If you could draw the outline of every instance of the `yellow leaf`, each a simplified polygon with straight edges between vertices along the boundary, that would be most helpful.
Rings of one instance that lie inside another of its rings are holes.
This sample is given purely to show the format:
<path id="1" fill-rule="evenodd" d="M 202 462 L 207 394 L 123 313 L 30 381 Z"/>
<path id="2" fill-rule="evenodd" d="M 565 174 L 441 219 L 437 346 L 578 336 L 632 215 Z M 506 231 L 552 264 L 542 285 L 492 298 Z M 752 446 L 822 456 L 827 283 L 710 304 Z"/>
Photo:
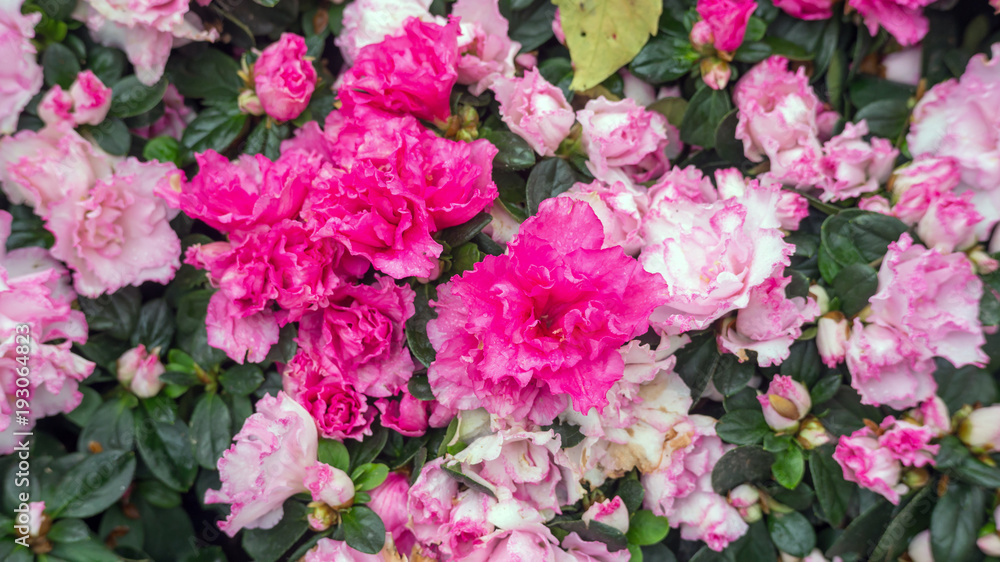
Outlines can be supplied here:
<path id="1" fill-rule="evenodd" d="M 562 27 L 574 66 L 574 78 L 570 88 L 577 90 L 586 90 L 599 84 L 635 57 L 645 44 L 651 34 L 655 36 L 662 9 L 662 0 L 551 0 L 559 9 Z"/>

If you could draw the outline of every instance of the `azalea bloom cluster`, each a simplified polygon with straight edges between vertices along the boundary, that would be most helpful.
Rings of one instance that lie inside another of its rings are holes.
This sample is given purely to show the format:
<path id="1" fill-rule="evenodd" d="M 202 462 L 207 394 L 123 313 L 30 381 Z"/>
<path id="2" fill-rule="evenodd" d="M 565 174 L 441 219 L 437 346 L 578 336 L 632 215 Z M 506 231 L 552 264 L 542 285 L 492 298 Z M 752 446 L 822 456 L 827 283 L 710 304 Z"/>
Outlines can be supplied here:
<path id="1" fill-rule="evenodd" d="M 99 548 L 158 548 L 121 530 L 197 502 L 219 508 L 218 528 L 249 552 L 289 530 L 288 558 L 315 561 L 479 561 L 610 562 L 662 557 L 826 561 L 869 557 L 848 543 L 866 512 L 911 518 L 917 502 L 935 502 L 929 533 L 903 520 L 907 536 L 867 535 L 885 556 L 930 561 L 946 525 L 960 525 L 966 554 L 1000 555 L 1000 512 L 991 500 L 1000 478 L 1000 392 L 995 373 L 1000 306 L 1000 112 L 1000 44 L 987 45 L 994 24 L 961 20 L 970 38 L 960 46 L 934 46 L 927 0 L 684 0 L 643 21 L 632 3 L 598 26 L 582 4 L 485 0 L 363 0 L 278 7 L 224 2 L 82 0 L 64 14 L 17 0 L 0 8 L 0 49 L 10 63 L 0 74 L 0 198 L 11 210 L 0 210 L 0 454 L 15 451 L 15 432 L 72 426 L 72 438 L 41 441 L 47 455 L 75 439 L 83 467 L 102 454 L 119 471 L 88 501 L 54 498 L 88 477 L 49 459 L 25 535 L 31 552 L 56 556 L 66 534 L 48 530 L 68 517 L 85 526 L 107 495 Z"/>

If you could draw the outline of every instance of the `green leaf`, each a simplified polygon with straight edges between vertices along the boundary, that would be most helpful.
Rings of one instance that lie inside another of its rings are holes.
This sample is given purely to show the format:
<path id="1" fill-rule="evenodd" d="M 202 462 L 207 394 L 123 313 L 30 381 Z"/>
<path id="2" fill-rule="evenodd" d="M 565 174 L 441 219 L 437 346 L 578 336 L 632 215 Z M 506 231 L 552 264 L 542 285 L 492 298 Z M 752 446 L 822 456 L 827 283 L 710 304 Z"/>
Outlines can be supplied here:
<path id="1" fill-rule="evenodd" d="M 65 414 L 66 418 L 75 424 L 82 427 L 87 426 L 90 420 L 102 404 L 102 399 L 99 393 L 92 388 L 87 386 L 81 386 L 79 389 L 83 396 L 79 405 L 69 413 Z"/>
<path id="2" fill-rule="evenodd" d="M 641 508 L 645 492 L 640 480 L 629 478 L 619 480 L 616 495 L 621 498 L 630 513 L 634 513 Z"/>
<path id="3" fill-rule="evenodd" d="M 128 153 L 132 142 L 131 134 L 127 126 L 120 118 L 114 117 L 108 117 L 98 125 L 94 126 L 90 125 L 81 126 L 80 130 L 87 135 L 91 136 L 102 149 L 110 154 L 117 156 L 123 156 Z"/>
<path id="4" fill-rule="evenodd" d="M 42 54 L 41 61 L 45 84 L 50 87 L 56 85 L 61 86 L 64 90 L 68 90 L 80 71 L 80 62 L 76 54 L 68 47 L 61 43 L 52 43 L 47 46 Z"/>
<path id="5" fill-rule="evenodd" d="M 975 458 L 971 453 L 957 437 L 950 435 L 940 439 L 940 449 L 935 458 L 936 462 L 935 468 L 954 478 L 968 483 L 993 489 L 1000 488 L 1000 468 L 987 465 Z"/>
<path id="6" fill-rule="evenodd" d="M 180 94 L 187 98 L 203 98 L 211 100 L 235 100 L 243 86 L 242 80 L 238 75 L 239 65 L 233 57 L 218 50 L 210 48 L 193 57 L 171 57 L 168 63 L 168 72 L 171 81 L 177 88 Z"/>
<path id="7" fill-rule="evenodd" d="M 936 500 L 933 486 L 925 486 L 904 503 L 896 512 L 869 558 L 870 562 L 891 562 L 896 560 L 907 548 L 914 535 L 928 526 L 932 510 Z"/>
<path id="8" fill-rule="evenodd" d="M 144 344 L 149 351 L 159 348 L 165 351 L 169 346 L 173 338 L 174 330 L 173 314 L 166 302 L 162 299 L 154 299 L 143 304 L 138 317 L 136 327 L 131 340 L 132 345 Z"/>
<path id="9" fill-rule="evenodd" d="M 665 116 L 670 124 L 676 127 L 680 127 L 687 109 L 688 103 L 685 99 L 678 97 L 665 97 L 654 102 L 647 107 L 650 111 L 657 112 Z"/>
<path id="10" fill-rule="evenodd" d="M 383 548 L 385 537 L 385 527 L 379 516 L 368 507 L 356 505 L 343 512 L 341 523 L 344 532 L 345 540 L 349 546 L 363 553 L 376 555 Z"/>
<path id="11" fill-rule="evenodd" d="M 547 81 L 561 90 L 568 101 L 572 101 L 573 93 L 570 89 L 570 85 L 573 79 L 573 70 L 571 60 L 561 57 L 553 57 L 540 62 L 537 67 L 541 75 Z"/>
<path id="12" fill-rule="evenodd" d="M 700 57 L 693 49 L 688 38 L 682 34 L 667 30 L 662 30 L 659 34 L 648 41 L 631 62 L 629 68 L 632 73 L 646 82 L 655 84 L 672 81 L 685 76 L 693 67 Z"/>
<path id="13" fill-rule="evenodd" d="M 763 38 L 763 42 L 767 44 L 771 49 L 771 54 L 782 56 L 793 61 L 808 61 L 814 59 L 814 53 L 808 49 L 781 37 L 773 36 Z"/>
<path id="14" fill-rule="evenodd" d="M 762 41 L 745 41 L 735 52 L 733 56 L 734 61 L 746 63 L 757 63 L 767 58 L 772 54 L 773 50 L 770 44 Z"/>
<path id="15" fill-rule="evenodd" d="M 191 357 L 193 361 L 207 371 L 223 361 L 226 357 L 225 353 L 208 345 L 205 321 L 208 303 L 214 291 L 209 289 L 189 292 L 179 299 L 177 306 L 177 346 Z"/>
<path id="16" fill-rule="evenodd" d="M 135 397 L 130 394 L 118 399 L 107 401 L 96 410 L 80 434 L 77 441 L 77 448 L 84 451 L 89 449 L 91 442 L 97 443 L 102 450 L 129 450 L 133 448 L 136 430 L 134 417 L 131 409 L 137 403 Z"/>
<path id="17" fill-rule="evenodd" d="M 47 555 L 50 560 L 63 560 L 67 562 L 118 562 L 122 559 L 110 550 L 103 544 L 95 540 L 90 540 L 67 543 L 57 543 Z"/>
<path id="18" fill-rule="evenodd" d="M 461 245 L 470 241 L 492 221 L 492 216 L 488 213 L 484 212 L 480 212 L 472 218 L 464 223 L 444 229 L 438 232 L 435 237 L 437 240 L 446 244 L 452 248 L 456 248 Z"/>
<path id="19" fill-rule="evenodd" d="M 143 148 L 142 156 L 145 160 L 150 161 L 154 160 L 165 163 L 173 163 L 179 166 L 183 165 L 185 156 L 185 150 L 175 138 L 168 136 L 159 136 L 149 140 Z"/>
<path id="20" fill-rule="evenodd" d="M 195 406 L 190 420 L 191 428 L 191 435 L 194 442 L 194 452 L 195 458 L 202 467 L 211 470 L 215 470 L 218 460 L 224 451 L 228 449 L 232 439 L 231 419 L 228 407 L 215 393 L 205 393 L 199 399 Z"/>
<path id="21" fill-rule="evenodd" d="M 963 405 L 972 405 L 978 402 L 985 404 L 991 404 L 998 401 L 998 393 L 997 382 L 989 372 L 971 365 L 957 369 L 946 360 L 940 358 L 935 360 L 937 367 L 934 376 L 939 388 L 937 393 L 947 405 L 950 412 L 957 412 Z"/>
<path id="22" fill-rule="evenodd" d="M 846 316 L 850 317 L 855 315 L 868 306 L 870 297 L 874 295 L 878 287 L 878 279 L 877 272 L 872 266 L 862 263 L 851 263 L 840 270 L 833 282 L 833 288 L 841 302 L 841 309 Z"/>
<path id="23" fill-rule="evenodd" d="M 938 501 L 932 513 L 930 529 L 931 533 L 931 546 L 934 560 L 972 560 L 978 552 L 976 542 L 978 530 L 984 524 L 987 505 L 987 495 L 982 488 L 958 482 L 951 482 L 946 492 Z"/>
<path id="24" fill-rule="evenodd" d="M 306 521 L 307 508 L 301 503 L 290 499 L 284 503 L 283 508 L 284 514 L 278 524 L 270 529 L 248 529 L 243 531 L 242 546 L 255 562 L 276 562 L 308 531 L 308 525 Z"/>
<path id="25" fill-rule="evenodd" d="M 447 271 L 453 274 L 459 274 L 474 269 L 475 264 L 479 263 L 486 256 L 475 242 L 467 242 L 454 249 L 451 253 L 451 264 Z"/>
<path id="26" fill-rule="evenodd" d="M 749 360 L 741 362 L 735 355 L 727 353 L 722 355 L 713 376 L 713 383 L 718 391 L 725 396 L 729 396 L 737 393 L 747 386 L 756 371 L 754 362 Z"/>
<path id="27" fill-rule="evenodd" d="M 319 442 L 318 456 L 318 460 L 335 468 L 345 471 L 349 469 L 350 465 L 350 459 L 348 451 L 342 442 L 331 439 L 322 438 Z"/>
<path id="28" fill-rule="evenodd" d="M 362 492 L 374 489 L 385 481 L 389 471 L 387 466 L 383 464 L 370 463 L 366 463 L 356 467 L 352 472 L 350 477 L 354 482 L 357 491 Z"/>
<path id="29" fill-rule="evenodd" d="M 261 386 L 265 379 L 262 370 L 258 365 L 252 364 L 244 364 L 231 367 L 222 373 L 219 377 L 219 382 L 228 393 L 239 396 L 248 396 Z"/>
<path id="30" fill-rule="evenodd" d="M 877 136 L 894 139 L 901 134 L 909 119 L 911 110 L 907 105 L 896 100 L 880 100 L 863 107 L 854 115 L 855 122 L 866 120 L 870 134 Z"/>
<path id="31" fill-rule="evenodd" d="M 819 380 L 810 390 L 811 401 L 814 406 L 821 404 L 832 398 L 838 391 L 842 383 L 842 376 L 838 373 L 834 373 Z"/>
<path id="32" fill-rule="evenodd" d="M 428 284 L 417 287 L 416 292 L 416 297 L 414 301 L 415 313 L 406 321 L 405 331 L 408 347 L 415 358 L 425 366 L 429 366 L 435 359 L 436 353 L 428 338 L 426 330 L 427 322 L 437 317 L 436 311 L 429 306 L 429 301 L 436 298 L 435 290 L 432 285 Z"/>
<path id="33" fill-rule="evenodd" d="M 821 226 L 821 250 L 820 259 L 821 271 L 825 280 L 832 285 L 840 270 L 854 263 L 868 264 L 884 256 L 890 243 L 896 241 L 907 229 L 905 224 L 893 217 L 859 209 L 849 209 L 828 217 Z M 824 261 L 828 262 L 825 270 Z"/>
<path id="34" fill-rule="evenodd" d="M 585 437 L 577 425 L 557 419 L 554 423 L 540 428 L 544 431 L 553 430 L 555 434 L 560 437 L 561 448 L 571 448 L 582 442 Z"/>
<path id="35" fill-rule="evenodd" d="M 582 540 L 593 542 L 601 542 L 607 545 L 609 551 L 617 551 L 627 548 L 627 539 L 625 534 L 615 527 L 595 521 L 585 522 L 581 520 L 552 521 L 548 526 L 557 528 L 569 533 L 576 532 Z"/>
<path id="36" fill-rule="evenodd" d="M 865 419 L 876 420 L 882 418 L 878 409 L 871 406 L 867 406 L 860 403 L 860 397 L 856 391 L 848 385 L 841 385 L 832 399 L 825 404 L 827 411 L 822 418 L 823 426 L 834 436 L 847 435 L 863 427 Z"/>
<path id="37" fill-rule="evenodd" d="M 385 446 L 388 438 L 388 431 L 383 427 L 373 428 L 373 434 L 360 442 L 352 441 L 347 447 L 351 461 L 351 470 L 357 467 L 370 462 L 375 459 Z"/>
<path id="38" fill-rule="evenodd" d="M 553 37 L 552 23 L 554 19 L 556 8 L 549 0 L 535 0 L 529 8 L 513 12 L 508 16 L 509 24 L 509 38 L 521 44 L 521 53 L 526 53 L 536 49 Z"/>
<path id="39" fill-rule="evenodd" d="M 150 505 L 161 508 L 167 509 L 176 507 L 181 504 L 181 497 L 179 493 L 167 487 L 156 479 L 144 480 L 138 483 L 138 492 Z"/>
<path id="40" fill-rule="evenodd" d="M 708 332 L 692 337 L 691 342 L 676 352 L 677 361 L 675 370 L 691 391 L 692 400 L 697 401 L 713 377 L 722 360 L 714 334 Z"/>
<path id="41" fill-rule="evenodd" d="M 832 458 L 833 446 L 827 446 L 820 449 L 816 449 L 810 456 L 809 468 L 818 501 L 826 520 L 833 526 L 837 527 L 842 523 L 855 490 L 854 485 L 844 480 L 842 470 L 839 464 Z"/>
<path id="42" fill-rule="evenodd" d="M 495 167 L 502 170 L 519 170 L 529 168 L 535 164 L 535 152 L 527 142 L 515 133 L 508 131 L 485 130 L 481 132 L 480 138 L 484 138 L 490 142 L 497 148 L 498 152 L 493 161 Z"/>
<path id="43" fill-rule="evenodd" d="M 51 502 L 46 509 L 52 516 L 86 518 L 102 512 L 120 498 L 131 483 L 136 464 L 135 456 L 132 452 L 116 450 L 108 450 L 88 457 L 68 472 L 60 481 L 53 496 L 47 499 Z"/>
<path id="44" fill-rule="evenodd" d="M 143 401 L 143 408 L 136 411 L 136 422 L 139 429 L 136 439 L 139 453 L 143 461 L 150 470 L 162 483 L 179 492 L 187 491 L 193 483 L 197 472 L 197 465 L 187 426 L 180 418 L 167 422 L 154 411 L 151 401 Z"/>
<path id="45" fill-rule="evenodd" d="M 561 158 L 547 158 L 538 163 L 531 171 L 526 184 L 527 211 L 529 216 L 537 214 L 540 203 L 545 200 L 554 197 L 567 190 L 580 179 L 571 165 Z"/>
<path id="46" fill-rule="evenodd" d="M 793 512 L 784 514 L 773 512 L 767 518 L 767 525 L 772 541 L 779 550 L 798 557 L 803 557 L 809 554 L 816 545 L 816 536 L 812 525 L 800 512 Z"/>
<path id="47" fill-rule="evenodd" d="M 742 141 L 738 140 L 735 135 L 736 129 L 738 122 L 738 110 L 734 109 L 728 113 L 719 125 L 715 132 L 715 143 L 716 151 L 720 157 L 729 162 L 736 163 L 740 163 L 746 160 L 744 153 L 744 147 Z"/>
<path id="48" fill-rule="evenodd" d="M 290 127 L 286 124 L 277 124 L 268 119 L 263 119 L 251 131 L 246 140 L 243 152 L 247 154 L 263 154 L 270 159 L 276 160 L 280 154 L 280 145 L 283 140 L 287 139 L 290 133 Z"/>
<path id="49" fill-rule="evenodd" d="M 759 562 L 767 560 L 777 560 L 777 554 L 769 534 L 765 521 L 760 520 L 751 524 L 747 533 L 726 551 L 734 551 L 735 562 Z"/>
<path id="50" fill-rule="evenodd" d="M 720 418 L 716 428 L 718 436 L 726 442 L 741 445 L 750 445 L 758 443 L 771 431 L 764 418 L 763 413 L 759 410 L 737 410 L 727 413 Z"/>
<path id="51" fill-rule="evenodd" d="M 148 86 L 140 82 L 136 75 L 129 75 L 112 85 L 112 101 L 109 115 L 122 118 L 140 115 L 149 111 L 161 101 L 168 85 L 166 79 L 162 78 L 154 84 Z"/>
<path id="52" fill-rule="evenodd" d="M 124 52 L 116 48 L 107 47 L 98 45 L 93 47 L 88 53 L 87 58 L 88 67 L 101 81 L 104 85 L 116 83 L 121 77 L 124 71 L 126 59 Z"/>
<path id="53" fill-rule="evenodd" d="M 184 145 L 193 152 L 203 152 L 210 149 L 221 153 L 228 149 L 241 134 L 247 122 L 247 115 L 241 112 L 235 102 L 222 105 L 213 105 L 202 110 L 198 115 L 185 129 L 181 140 Z"/>
<path id="54" fill-rule="evenodd" d="M 850 83 L 849 94 L 854 106 L 862 109 L 872 104 L 882 101 L 889 101 L 901 105 L 905 108 L 910 97 L 916 93 L 916 87 L 861 73 Z"/>
<path id="55" fill-rule="evenodd" d="M 411 376 L 407 385 L 407 389 L 410 394 L 419 400 L 428 401 L 435 400 L 430 384 L 426 375 L 420 375 L 416 374 Z"/>
<path id="56" fill-rule="evenodd" d="M 628 531 L 626 535 L 629 543 L 641 546 L 656 544 L 663 540 L 669 532 L 669 523 L 667 517 L 657 516 L 647 509 L 634 512 L 631 517 Z"/>
<path id="57" fill-rule="evenodd" d="M 715 133 L 722 121 L 732 109 L 730 97 L 726 91 L 714 90 L 706 86 L 696 92 L 689 102 L 680 129 L 680 137 L 683 142 L 699 146 L 706 149 L 713 148 L 715 144 Z"/>
<path id="58" fill-rule="evenodd" d="M 797 446 L 793 445 L 782 451 L 777 453 L 774 465 L 772 467 L 772 473 L 776 482 L 788 489 L 795 489 L 801 481 L 805 470 L 805 462 L 802 450 Z"/>
<path id="59" fill-rule="evenodd" d="M 99 538 L 108 539 L 113 538 L 116 550 L 123 547 L 141 550 L 145 541 L 145 530 L 141 518 L 133 519 L 126 516 L 120 504 L 115 504 L 103 513 L 101 517 L 97 535 Z"/>
<path id="60" fill-rule="evenodd" d="M 558 8 L 562 27 L 575 69 L 575 76 L 571 87 L 575 90 L 586 90 L 597 85 L 635 58 L 650 37 L 657 33 L 658 20 L 663 7 L 659 0 L 636 0 L 626 3 L 613 0 L 552 0 Z"/>
<path id="61" fill-rule="evenodd" d="M 712 487 L 717 493 L 724 494 L 736 486 L 748 482 L 759 482 L 767 480 L 771 477 L 771 467 L 775 458 L 773 454 L 756 445 L 739 446 L 727 452 L 718 461 L 712 471 Z"/>
<path id="62" fill-rule="evenodd" d="M 46 536 L 49 540 L 59 543 L 68 543 L 81 541 L 90 538 L 91 532 L 89 528 L 83 520 L 74 518 L 72 519 L 62 519 L 53 523 Z"/>

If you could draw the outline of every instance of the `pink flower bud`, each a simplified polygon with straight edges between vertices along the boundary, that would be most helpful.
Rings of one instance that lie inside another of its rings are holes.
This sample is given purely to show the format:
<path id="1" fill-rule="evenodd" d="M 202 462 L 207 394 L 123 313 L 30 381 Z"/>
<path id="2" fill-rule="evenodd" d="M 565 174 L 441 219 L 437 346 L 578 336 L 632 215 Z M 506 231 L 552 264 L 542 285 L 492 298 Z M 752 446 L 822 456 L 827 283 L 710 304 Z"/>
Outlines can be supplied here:
<path id="1" fill-rule="evenodd" d="M 318 461 L 305 469 L 306 475 L 304 483 L 312 495 L 314 501 L 320 501 L 332 507 L 340 507 L 348 504 L 354 499 L 355 489 L 352 479 L 344 471 Z"/>
<path id="2" fill-rule="evenodd" d="M 916 86 L 919 82 L 922 76 L 922 47 L 918 46 L 905 49 L 885 56 L 882 61 L 882 64 L 885 69 L 885 78 L 900 83 Z"/>
<path id="3" fill-rule="evenodd" d="M 798 423 L 809 411 L 812 405 L 808 390 L 800 383 L 788 376 L 776 375 L 772 380 L 766 394 L 757 397 L 763 409 L 765 419 L 770 427 L 778 432 L 798 427 Z"/>
<path id="4" fill-rule="evenodd" d="M 959 438 L 965 443 L 975 450 L 989 452 L 1000 449 L 1000 404 L 975 410 L 969 414 L 959 427 Z"/>
<path id="5" fill-rule="evenodd" d="M 164 385 L 158 378 L 165 372 L 165 368 L 160 361 L 157 353 L 147 353 L 145 346 L 141 344 L 125 353 L 117 360 L 117 374 L 118 380 L 140 398 L 149 398 L 156 395 Z"/>
<path id="6" fill-rule="evenodd" d="M 832 438 L 819 420 L 812 416 L 810 416 L 803 421 L 796 437 L 798 442 L 806 449 L 809 450 L 819 447 L 829 442 Z"/>
<path id="7" fill-rule="evenodd" d="M 991 529 L 991 532 L 980 537 L 977 542 L 978 547 L 987 555 L 996 557 L 1000 555 L 1000 531 L 996 529 L 997 522 L 1000 522 L 1000 507 L 997 507 L 994 513 L 994 522 Z"/>
<path id="8" fill-rule="evenodd" d="M 624 533 L 628 533 L 629 523 L 629 515 L 626 507 L 621 498 L 617 496 L 611 499 L 607 499 L 602 502 L 594 503 L 582 516 L 582 520 L 586 523 L 593 521 L 614 527 Z"/>
<path id="9" fill-rule="evenodd" d="M 930 531 L 929 529 L 916 534 L 908 546 L 907 553 L 913 562 L 934 562 L 931 546 L 930 538 Z"/>
<path id="10" fill-rule="evenodd" d="M 820 318 L 817 323 L 818 330 L 816 340 L 819 353 L 825 365 L 832 368 L 845 359 L 847 351 L 847 343 L 850 336 L 850 325 L 844 315 L 838 311 L 834 311 Z"/>
<path id="11" fill-rule="evenodd" d="M 760 499 L 760 493 L 756 488 L 748 484 L 741 484 L 729 492 L 728 497 L 730 505 L 739 509 L 748 507 L 752 505 L 757 504 Z"/>
<path id="12" fill-rule="evenodd" d="M 694 49 L 698 51 L 702 50 L 707 46 L 713 45 L 714 39 L 712 28 L 707 21 L 702 20 L 695 23 L 691 30 L 689 38 Z"/>
<path id="13" fill-rule="evenodd" d="M 101 123 L 105 118 L 111 106 L 112 98 L 112 90 L 103 84 L 91 70 L 80 72 L 70 88 L 69 95 L 73 102 L 73 120 L 77 125 L 84 124 L 96 125 Z"/>
<path id="14" fill-rule="evenodd" d="M 701 70 L 702 78 L 706 85 L 715 90 L 721 90 L 725 88 L 731 76 L 731 70 L 727 62 L 720 59 L 712 58 L 706 58 L 701 60 L 700 66 Z"/>
<path id="15" fill-rule="evenodd" d="M 289 33 L 284 33 L 279 40 L 264 49 L 254 66 L 254 78 L 256 93 L 265 112 L 272 117 L 281 121 L 293 119 L 303 112 L 308 104 L 317 82 L 317 74 L 311 62 L 305 59 L 307 48 L 303 37 Z"/>
<path id="16" fill-rule="evenodd" d="M 241 112 L 252 115 L 259 116 L 265 114 L 264 109 L 256 93 L 251 90 L 244 90 L 238 97 L 238 106 Z"/>

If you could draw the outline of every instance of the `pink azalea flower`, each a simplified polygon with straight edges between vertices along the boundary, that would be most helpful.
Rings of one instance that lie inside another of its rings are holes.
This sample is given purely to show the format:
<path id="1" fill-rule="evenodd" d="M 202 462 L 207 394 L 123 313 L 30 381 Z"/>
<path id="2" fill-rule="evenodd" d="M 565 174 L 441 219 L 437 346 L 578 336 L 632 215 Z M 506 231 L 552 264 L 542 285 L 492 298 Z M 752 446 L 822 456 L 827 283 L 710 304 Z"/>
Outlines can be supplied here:
<path id="1" fill-rule="evenodd" d="M 224 351 L 228 357 L 241 364 L 245 361 L 255 363 L 263 361 L 272 345 L 279 341 L 279 325 L 272 310 L 264 310 L 247 314 L 220 290 L 212 295 L 208 305 L 206 319 L 207 343 L 211 346 Z"/>
<path id="2" fill-rule="evenodd" d="M 564 197 L 543 202 L 539 214 L 525 222 L 504 256 L 488 257 L 471 271 L 438 288 L 437 318 L 428 322 L 428 334 L 438 356 L 427 372 L 436 396 L 445 406 L 471 410 L 481 405 L 498 416 L 524 417 L 530 412 L 536 424 L 549 423 L 563 407 L 565 394 L 573 399 L 574 408 L 581 412 L 607 404 L 606 391 L 622 376 L 624 365 L 618 347 L 647 329 L 647 314 L 659 300 L 656 279 L 644 271 L 618 247 L 603 249 L 604 237 L 602 225 L 588 205 Z"/>
<path id="3" fill-rule="evenodd" d="M 937 386 L 933 376 L 935 365 L 926 351 L 918 348 L 911 339 L 894 328 L 875 324 L 864 324 L 856 318 L 847 344 L 846 363 L 852 376 L 851 383 L 860 395 L 862 404 L 885 405 L 898 409 L 910 407 L 933 396 Z"/>
<path id="4" fill-rule="evenodd" d="M 343 31 L 335 38 L 335 43 L 340 49 L 345 61 L 349 65 L 353 64 L 362 48 L 368 45 L 380 43 L 387 37 L 398 33 L 409 18 L 415 17 L 428 22 L 440 19 L 432 17 L 428 10 L 432 0 L 359 0 L 347 4 L 343 11 Z"/>
<path id="5" fill-rule="evenodd" d="M 697 12 L 709 26 L 714 39 L 714 45 L 717 50 L 729 52 L 735 51 L 742 44 L 749 19 L 758 6 L 754 0 L 698 0 L 697 5 Z"/>
<path id="6" fill-rule="evenodd" d="M 644 245 L 640 228 L 642 216 L 648 209 L 648 197 L 644 190 L 637 188 L 630 183 L 616 181 L 609 185 L 599 180 L 588 184 L 578 183 L 559 196 L 587 202 L 601 222 L 604 230 L 604 247 L 621 246 L 627 255 L 636 256 Z"/>
<path id="7" fill-rule="evenodd" d="M 508 37 L 508 21 L 500 13 L 498 0 L 459 0 L 452 6 L 452 15 L 460 18 L 461 34 L 458 41 L 461 56 L 457 64 L 458 83 L 470 86 L 470 92 L 474 95 L 481 95 L 497 77 L 513 77 L 515 72 L 515 59 L 522 46 Z"/>
<path id="8" fill-rule="evenodd" d="M 500 106 L 499 110 L 502 119 L 514 133 L 521 137 L 541 156 L 553 156 L 561 143 L 568 135 L 576 120 L 576 116 L 561 90 L 546 81 L 537 70 L 534 69 L 525 73 L 522 78 L 512 78 L 504 77 L 493 80 L 491 87 Z"/>
<path id="9" fill-rule="evenodd" d="M 587 167 L 596 178 L 608 181 L 615 179 L 610 174 L 619 169 L 635 181 L 646 181 L 665 171 L 668 165 L 665 149 L 668 142 L 668 130 L 671 126 L 663 115 L 638 106 L 632 99 L 610 102 L 604 96 L 588 101 L 584 109 L 576 113 L 581 126 L 581 143 L 588 156 Z"/>
<path id="10" fill-rule="evenodd" d="M 794 17 L 805 20 L 823 20 L 831 18 L 833 14 L 832 9 L 834 2 L 833 0 L 776 0 L 774 5 Z"/>
<path id="11" fill-rule="evenodd" d="M 34 36 L 34 28 L 42 18 L 42 13 L 21 14 L 22 1 L 7 1 L 0 10 L 0 56 L 5 62 L 4 69 L 0 71 L 0 135 L 10 134 L 16 130 L 19 115 L 29 102 L 43 87 L 43 74 L 41 66 L 36 62 L 37 51 L 31 40 Z"/>
<path id="12" fill-rule="evenodd" d="M 307 107 L 311 96 L 316 86 L 317 74 L 311 62 L 305 59 L 307 48 L 303 37 L 290 33 L 283 33 L 280 39 L 264 49 L 254 65 L 253 72 L 256 93 L 265 112 L 270 116 L 280 121 L 294 119 Z"/>
<path id="13" fill-rule="evenodd" d="M 459 30 L 458 22 L 454 20 L 446 25 L 424 22 L 411 17 L 404 25 L 401 32 L 378 43 L 361 48 L 352 67 L 345 73 L 339 92 L 339 97 L 347 111 L 363 104 L 395 113 L 410 114 L 421 119 L 445 121 L 450 114 L 450 93 L 457 79 L 458 48 L 457 41 Z"/>
<path id="14" fill-rule="evenodd" d="M 848 0 L 848 5 L 856 10 L 862 15 L 869 33 L 873 36 L 877 34 L 880 26 L 885 29 L 904 47 L 917 44 L 922 40 L 929 30 L 929 22 L 923 14 L 923 8 L 933 2 L 933 0 Z"/>
<path id="15" fill-rule="evenodd" d="M 891 175 L 895 160 L 898 152 L 887 139 L 873 137 L 870 143 L 862 139 L 868 132 L 867 123 L 863 120 L 855 124 L 847 123 L 843 132 L 824 144 L 823 149 L 824 155 L 820 163 L 825 178 L 819 186 L 823 191 L 820 198 L 824 201 L 839 201 L 876 191 Z"/>
<path id="16" fill-rule="evenodd" d="M 315 501 L 322 501 L 335 508 L 353 499 L 354 485 L 343 471 L 317 461 L 318 437 L 315 424 L 307 411 L 283 392 L 279 392 L 277 398 L 267 395 L 256 404 L 256 412 L 247 419 L 239 433 L 234 438 L 234 443 L 217 463 L 222 484 L 219 490 L 208 490 L 205 495 L 205 504 L 222 503 L 230 504 L 231 512 L 226 519 L 218 524 L 219 528 L 232 538 L 240 529 L 268 529 L 274 527 L 283 517 L 283 502 L 297 493 L 310 493 Z"/>
<path id="17" fill-rule="evenodd" d="M 930 441 L 937 436 L 931 427 L 917 425 L 901 420 L 897 420 L 892 416 L 888 416 L 879 426 L 885 430 L 878 438 L 878 445 L 887 449 L 893 457 L 905 466 L 912 467 L 920 467 L 935 464 L 934 456 L 938 453 L 940 445 L 930 445 Z"/>
<path id="18" fill-rule="evenodd" d="M 366 397 L 345 381 L 338 371 L 326 368 L 315 358 L 309 354 L 300 351 L 285 367 L 282 373 L 285 392 L 300 404 L 312 417 L 321 435 L 326 438 L 341 440 L 348 439 L 362 440 L 364 436 L 372 434 L 370 427 L 376 410 L 367 404 Z"/>
<path id="19" fill-rule="evenodd" d="M 845 480 L 856 483 L 865 488 L 880 494 L 894 504 L 899 504 L 900 494 L 907 491 L 906 485 L 901 483 L 902 466 L 890 449 L 882 446 L 870 428 L 866 427 L 856 431 L 849 436 L 841 436 L 835 450 L 833 457 L 841 466 Z"/>

